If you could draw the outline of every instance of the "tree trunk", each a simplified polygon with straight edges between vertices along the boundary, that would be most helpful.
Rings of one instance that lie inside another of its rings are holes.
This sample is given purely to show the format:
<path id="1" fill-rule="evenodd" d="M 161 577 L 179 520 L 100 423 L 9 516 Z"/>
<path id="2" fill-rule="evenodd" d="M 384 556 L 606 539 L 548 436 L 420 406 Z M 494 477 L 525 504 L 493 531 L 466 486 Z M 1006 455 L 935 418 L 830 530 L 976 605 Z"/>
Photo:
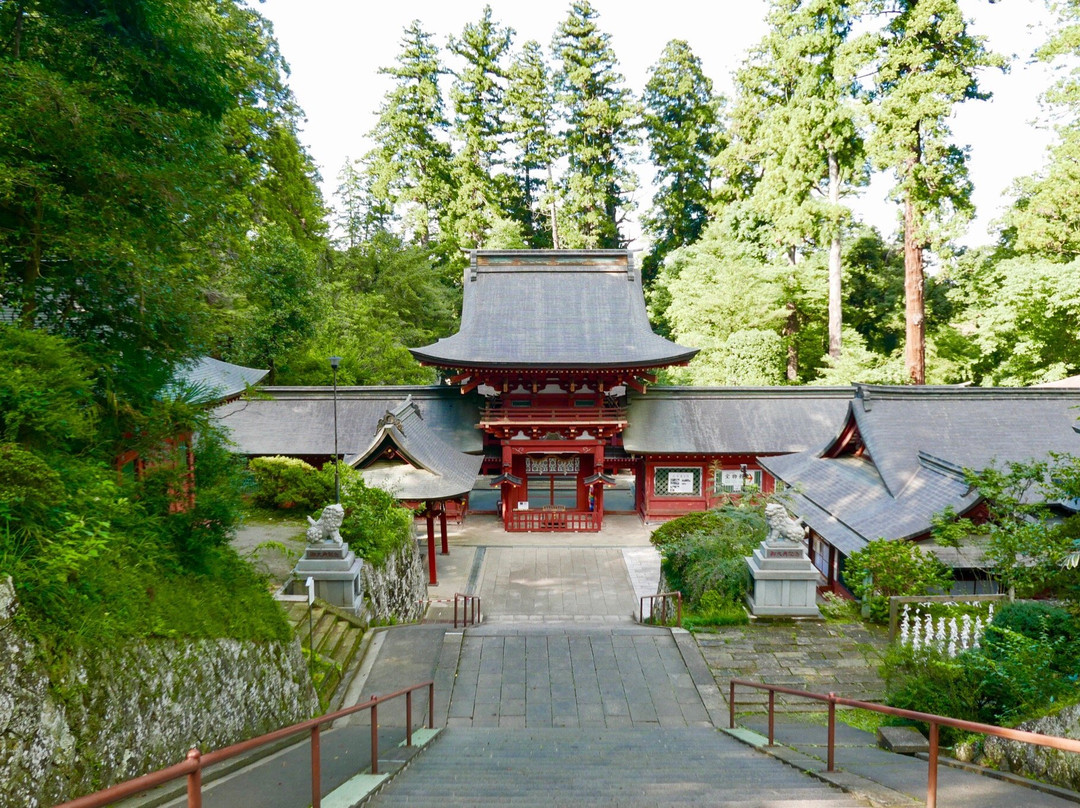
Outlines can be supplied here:
<path id="1" fill-rule="evenodd" d="M 795 339 L 799 325 L 799 319 L 795 301 L 789 301 L 786 305 L 788 315 L 783 330 L 783 335 L 787 341 L 786 379 L 791 383 L 798 382 L 798 369 L 799 365 L 798 350 Z M 789 247 L 787 256 L 790 264 L 794 268 L 797 258 L 796 247 Z"/>
<path id="2" fill-rule="evenodd" d="M 829 201 L 832 209 L 833 227 L 829 258 L 828 281 L 828 354 L 838 360 L 842 351 L 842 310 L 841 297 L 842 293 L 841 232 L 839 218 L 840 176 L 838 160 L 835 153 L 831 152 L 828 155 L 829 181 Z"/>
<path id="3" fill-rule="evenodd" d="M 557 250 L 561 248 L 557 220 L 557 201 L 554 189 L 552 165 L 548 162 L 548 192 L 550 195 L 550 219 L 552 238 L 552 248 Z"/>
<path id="4" fill-rule="evenodd" d="M 904 225 L 905 302 L 906 324 L 905 370 L 909 383 L 918 385 L 925 384 L 925 316 L 924 291 L 923 249 L 921 244 L 917 243 L 915 229 L 915 212 L 913 202 L 909 198 L 905 202 Z"/>

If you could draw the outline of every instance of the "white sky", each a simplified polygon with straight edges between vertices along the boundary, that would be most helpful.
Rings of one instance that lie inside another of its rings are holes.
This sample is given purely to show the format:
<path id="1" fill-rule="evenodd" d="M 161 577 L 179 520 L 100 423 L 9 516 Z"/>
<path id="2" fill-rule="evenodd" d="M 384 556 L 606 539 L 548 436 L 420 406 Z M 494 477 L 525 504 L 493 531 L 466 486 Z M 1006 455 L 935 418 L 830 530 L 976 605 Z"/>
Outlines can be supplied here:
<path id="1" fill-rule="evenodd" d="M 395 62 L 403 27 L 418 18 L 442 50 L 449 35 L 459 35 L 464 24 L 480 19 L 485 0 L 407 0 L 364 2 L 353 0 L 262 0 L 256 8 L 273 22 L 283 55 L 291 67 L 290 85 L 308 118 L 302 136 L 323 175 L 323 192 L 330 201 L 337 175 L 348 157 L 360 157 L 373 146 L 367 138 L 390 80 L 376 71 Z M 978 214 L 963 242 L 972 246 L 989 242 L 988 225 L 1007 203 L 1002 195 L 1014 179 L 1042 166 L 1050 133 L 1033 122 L 1039 114 L 1037 99 L 1051 80 L 1045 67 L 1030 64 L 1030 54 L 1044 39 L 1050 18 L 1041 0 L 1009 0 L 992 4 L 984 0 L 960 0 L 975 33 L 987 36 L 990 48 L 1015 57 L 1008 75 L 987 72 L 982 86 L 995 94 L 990 102 L 970 101 L 961 106 L 952 125 L 959 144 L 971 145 L 971 168 Z M 670 39 L 687 39 L 720 92 L 731 95 L 731 75 L 749 48 L 764 35 L 765 0 L 653 0 L 593 0 L 602 30 L 612 35 L 612 44 L 630 89 L 640 95 L 649 69 Z M 558 23 L 566 16 L 570 0 L 490 0 L 495 20 L 516 30 L 515 49 L 528 39 L 537 39 L 547 48 Z M 852 205 L 859 217 L 889 234 L 896 228 L 895 206 L 885 200 L 891 181 L 881 176 Z M 653 192 L 645 184 L 638 192 L 639 211 L 647 207 Z"/>

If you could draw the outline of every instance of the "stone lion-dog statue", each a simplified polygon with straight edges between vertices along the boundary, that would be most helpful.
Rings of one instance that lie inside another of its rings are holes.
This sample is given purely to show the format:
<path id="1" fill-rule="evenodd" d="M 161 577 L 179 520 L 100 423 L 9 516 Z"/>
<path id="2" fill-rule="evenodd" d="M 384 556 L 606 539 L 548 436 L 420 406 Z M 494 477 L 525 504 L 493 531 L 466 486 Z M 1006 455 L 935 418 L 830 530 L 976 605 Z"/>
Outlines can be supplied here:
<path id="1" fill-rule="evenodd" d="M 765 518 L 769 527 L 765 543 L 773 545 L 796 544 L 802 547 L 805 537 L 805 527 L 801 522 L 791 517 L 783 505 L 773 503 L 765 505 Z"/>
<path id="2" fill-rule="evenodd" d="M 307 543 L 316 544 L 327 542 L 331 542 L 342 545 L 343 541 L 339 530 L 344 518 L 344 507 L 339 504 L 331 504 L 324 508 L 320 517 L 316 522 L 311 516 L 307 517 L 310 527 L 306 530 Z"/>

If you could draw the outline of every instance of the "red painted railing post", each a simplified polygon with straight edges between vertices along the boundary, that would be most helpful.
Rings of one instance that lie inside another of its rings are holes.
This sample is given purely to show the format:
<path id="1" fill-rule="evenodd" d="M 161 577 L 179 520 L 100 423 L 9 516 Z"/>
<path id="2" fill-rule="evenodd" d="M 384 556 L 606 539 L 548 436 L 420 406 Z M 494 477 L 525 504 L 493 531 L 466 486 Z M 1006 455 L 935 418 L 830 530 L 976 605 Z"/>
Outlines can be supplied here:
<path id="1" fill-rule="evenodd" d="M 412 746 L 412 691 L 407 691 L 406 696 L 406 745 L 410 747 Z"/>
<path id="2" fill-rule="evenodd" d="M 432 682 L 428 685 L 429 697 L 429 709 L 428 728 L 433 730 L 434 726 L 434 682 Z"/>
<path id="3" fill-rule="evenodd" d="M 828 734 L 827 757 L 827 772 L 835 772 L 835 730 L 836 718 L 835 714 L 836 708 L 835 694 L 831 692 L 828 695 Z"/>
<path id="4" fill-rule="evenodd" d="M 458 626 L 458 601 L 459 597 L 457 593 L 455 593 L 454 598 L 454 625 L 455 630 Z"/>
<path id="5" fill-rule="evenodd" d="M 314 726 L 311 732 L 311 780 L 312 808 L 320 808 L 321 804 L 321 760 L 320 737 L 319 726 Z"/>
<path id="6" fill-rule="evenodd" d="M 937 781 L 938 767 L 939 729 L 938 724 L 934 722 L 930 722 L 929 727 L 929 764 L 927 797 L 926 808 L 936 808 Z"/>
<path id="7" fill-rule="evenodd" d="M 774 746 L 774 717 L 775 695 L 775 691 L 771 689 L 768 692 L 768 746 Z"/>
<path id="8" fill-rule="evenodd" d="M 677 593 L 677 626 L 681 628 L 682 608 L 682 595 L 680 590 Z"/>
<path id="9" fill-rule="evenodd" d="M 187 783 L 187 798 L 188 808 L 201 808 L 202 802 L 201 754 L 199 749 L 193 747 L 187 754 L 187 759 L 196 761 L 196 768 L 192 772 L 188 774 Z"/>
<path id="10" fill-rule="evenodd" d="M 378 774 L 378 708 L 376 695 L 371 697 L 372 704 L 370 709 L 371 731 L 371 774 Z"/>

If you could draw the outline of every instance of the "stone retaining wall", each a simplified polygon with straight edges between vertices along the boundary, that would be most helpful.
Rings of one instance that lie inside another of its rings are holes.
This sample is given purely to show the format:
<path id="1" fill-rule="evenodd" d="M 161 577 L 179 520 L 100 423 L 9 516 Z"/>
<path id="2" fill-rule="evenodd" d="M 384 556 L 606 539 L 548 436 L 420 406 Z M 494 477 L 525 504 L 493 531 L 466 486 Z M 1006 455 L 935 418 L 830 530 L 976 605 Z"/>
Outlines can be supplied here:
<path id="1" fill-rule="evenodd" d="M 989 736 L 983 743 L 981 752 L 974 756 L 971 749 L 961 756 L 986 766 L 1036 779 L 1076 791 L 1080 791 L 1080 755 L 1073 753 Z M 1080 704 L 1074 704 L 1048 716 L 1018 725 L 1018 729 L 1066 738 L 1080 738 Z"/>
<path id="2" fill-rule="evenodd" d="M 412 622 L 422 617 L 427 591 L 427 579 L 422 558 L 414 541 L 409 541 L 402 548 L 388 556 L 381 567 L 374 568 L 366 562 L 362 571 L 367 619 L 373 623 Z"/>
<path id="3" fill-rule="evenodd" d="M 215 749 L 314 716 L 319 707 L 298 642 L 259 644 L 232 640 L 146 641 L 106 653 L 74 652 L 52 682 L 33 642 L 21 635 L 11 620 L 17 607 L 10 581 L 0 581 L 0 796 L 0 803 L 37 808 L 77 796 L 182 760 L 189 748 Z"/>

